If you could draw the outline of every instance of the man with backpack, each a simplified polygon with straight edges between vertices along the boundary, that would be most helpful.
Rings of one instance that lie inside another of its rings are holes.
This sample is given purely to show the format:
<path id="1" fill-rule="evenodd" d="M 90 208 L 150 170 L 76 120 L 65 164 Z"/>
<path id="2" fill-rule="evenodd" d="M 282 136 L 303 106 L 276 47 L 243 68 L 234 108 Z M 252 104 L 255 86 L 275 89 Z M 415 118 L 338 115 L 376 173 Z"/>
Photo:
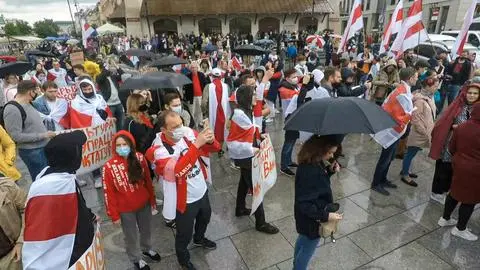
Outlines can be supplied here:
<path id="1" fill-rule="evenodd" d="M 31 81 L 21 81 L 17 87 L 17 93 L 14 100 L 6 103 L 1 114 L 1 123 L 5 128 L 7 132 L 15 142 L 17 144 L 19 155 L 26 165 L 33 181 L 43 168 L 47 166 L 47 162 L 44 153 L 44 147 L 50 138 L 54 137 L 56 133 L 52 131 L 47 131 L 39 113 L 30 103 L 37 97 L 37 85 Z"/>

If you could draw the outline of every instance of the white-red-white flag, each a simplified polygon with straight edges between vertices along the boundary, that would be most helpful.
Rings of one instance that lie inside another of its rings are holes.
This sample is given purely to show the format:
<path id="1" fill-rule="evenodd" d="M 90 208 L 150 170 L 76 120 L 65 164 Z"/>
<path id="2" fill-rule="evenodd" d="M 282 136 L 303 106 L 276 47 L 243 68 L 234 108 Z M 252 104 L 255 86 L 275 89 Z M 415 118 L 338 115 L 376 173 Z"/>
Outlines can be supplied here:
<path id="1" fill-rule="evenodd" d="M 83 45 L 86 49 L 87 45 L 87 40 L 95 31 L 90 25 L 83 20 L 82 21 L 82 37 Z"/>
<path id="2" fill-rule="evenodd" d="M 460 56 L 463 51 L 463 49 L 467 39 L 469 29 L 471 24 L 472 24 L 475 11 L 478 1 L 479 0 L 472 0 L 472 2 L 466 14 L 465 15 L 463 24 L 460 32 L 451 51 L 451 55 L 452 59 L 456 59 L 459 55 Z"/>
<path id="3" fill-rule="evenodd" d="M 404 1 L 400 0 L 397 5 L 394 11 L 390 20 L 387 25 L 383 34 L 380 48 L 379 52 L 380 54 L 385 52 L 389 49 L 392 36 L 399 33 L 401 29 L 403 20 L 403 2 Z"/>
<path id="4" fill-rule="evenodd" d="M 241 63 L 237 57 L 235 56 L 234 56 L 231 61 L 232 65 L 232 66 L 235 70 L 240 71 L 242 67 Z"/>
<path id="5" fill-rule="evenodd" d="M 428 34 L 423 24 L 422 19 L 422 0 L 415 0 L 413 4 L 410 8 L 408 12 L 407 16 L 404 21 L 400 32 L 392 45 L 391 50 L 398 58 L 407 50 L 415 47 L 421 42 L 428 40 Z"/>
<path id="6" fill-rule="evenodd" d="M 353 4 L 352 10 L 344 33 L 341 39 L 339 48 L 337 52 L 339 54 L 344 51 L 345 51 L 348 40 L 354 36 L 356 32 L 360 30 L 364 27 L 363 23 L 362 0 L 355 0 Z"/>

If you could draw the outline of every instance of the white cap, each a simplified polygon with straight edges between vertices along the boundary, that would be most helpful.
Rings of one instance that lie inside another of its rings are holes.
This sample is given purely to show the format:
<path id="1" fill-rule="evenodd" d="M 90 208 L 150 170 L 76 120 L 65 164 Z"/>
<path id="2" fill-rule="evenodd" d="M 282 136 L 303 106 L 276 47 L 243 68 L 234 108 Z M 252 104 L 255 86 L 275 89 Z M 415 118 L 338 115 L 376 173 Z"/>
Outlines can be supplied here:
<path id="1" fill-rule="evenodd" d="M 221 77 L 223 72 L 222 71 L 222 70 L 218 68 L 214 68 L 211 73 L 213 75 L 211 76 L 217 77 Z"/>
<path id="2" fill-rule="evenodd" d="M 320 81 L 324 78 L 324 74 L 321 70 L 317 69 L 314 69 L 312 73 L 314 78 L 313 78 L 315 83 L 320 84 Z"/>

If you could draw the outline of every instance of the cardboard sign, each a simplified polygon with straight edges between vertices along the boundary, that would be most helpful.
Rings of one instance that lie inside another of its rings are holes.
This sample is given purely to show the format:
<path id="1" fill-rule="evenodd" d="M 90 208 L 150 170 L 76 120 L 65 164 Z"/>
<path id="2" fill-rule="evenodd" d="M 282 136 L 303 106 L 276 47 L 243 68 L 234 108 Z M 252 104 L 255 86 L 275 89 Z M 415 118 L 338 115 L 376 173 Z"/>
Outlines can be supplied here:
<path id="1" fill-rule="evenodd" d="M 261 142 L 260 146 L 260 150 L 252 159 L 252 179 L 253 189 L 252 208 L 251 216 L 255 212 L 258 207 L 263 201 L 264 196 L 269 189 L 276 183 L 277 175 L 275 154 L 273 146 L 270 138 L 267 134 L 267 137 Z"/>
<path id="2" fill-rule="evenodd" d="M 100 231 L 100 227 L 97 223 L 97 228 L 93 239 L 92 244 L 85 252 L 68 270 L 102 270 L 106 269 L 105 264 L 104 252 L 102 240 Z"/>
<path id="3" fill-rule="evenodd" d="M 109 118 L 106 122 L 100 125 L 93 127 L 66 130 L 57 132 L 57 134 L 66 133 L 76 130 L 81 130 L 87 135 L 87 141 L 83 146 L 81 167 L 77 171 L 77 175 L 84 175 L 102 167 L 112 156 L 112 139 L 116 132 L 115 119 Z"/>
<path id="4" fill-rule="evenodd" d="M 83 64 L 84 62 L 84 55 L 83 51 L 78 51 L 80 52 L 75 52 L 70 54 L 71 65 L 73 66 L 79 64 Z"/>
<path id="5" fill-rule="evenodd" d="M 76 85 L 70 85 L 72 86 L 62 87 L 58 88 L 57 95 L 57 97 L 62 98 L 66 100 L 69 102 L 75 98 L 77 92 L 77 88 Z"/>

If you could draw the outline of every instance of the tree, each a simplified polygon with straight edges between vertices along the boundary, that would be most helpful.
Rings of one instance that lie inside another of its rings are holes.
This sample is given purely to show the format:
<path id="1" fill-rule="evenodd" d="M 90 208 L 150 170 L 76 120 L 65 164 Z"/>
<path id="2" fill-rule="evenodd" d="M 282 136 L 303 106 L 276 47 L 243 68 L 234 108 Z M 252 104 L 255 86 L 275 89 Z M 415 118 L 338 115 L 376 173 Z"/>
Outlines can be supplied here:
<path id="1" fill-rule="evenodd" d="M 38 37 L 43 38 L 50 36 L 54 36 L 54 37 L 58 36 L 58 33 L 60 30 L 59 26 L 54 23 L 52 19 L 45 19 L 42 21 L 38 21 L 34 23 L 34 27 L 33 30 L 37 35 Z"/>
<path id="2" fill-rule="evenodd" d="M 28 22 L 20 20 L 19 20 L 14 23 L 9 23 L 5 24 L 4 29 L 5 35 L 8 36 L 13 36 L 28 35 L 32 33 L 32 29 L 28 23 Z"/>

